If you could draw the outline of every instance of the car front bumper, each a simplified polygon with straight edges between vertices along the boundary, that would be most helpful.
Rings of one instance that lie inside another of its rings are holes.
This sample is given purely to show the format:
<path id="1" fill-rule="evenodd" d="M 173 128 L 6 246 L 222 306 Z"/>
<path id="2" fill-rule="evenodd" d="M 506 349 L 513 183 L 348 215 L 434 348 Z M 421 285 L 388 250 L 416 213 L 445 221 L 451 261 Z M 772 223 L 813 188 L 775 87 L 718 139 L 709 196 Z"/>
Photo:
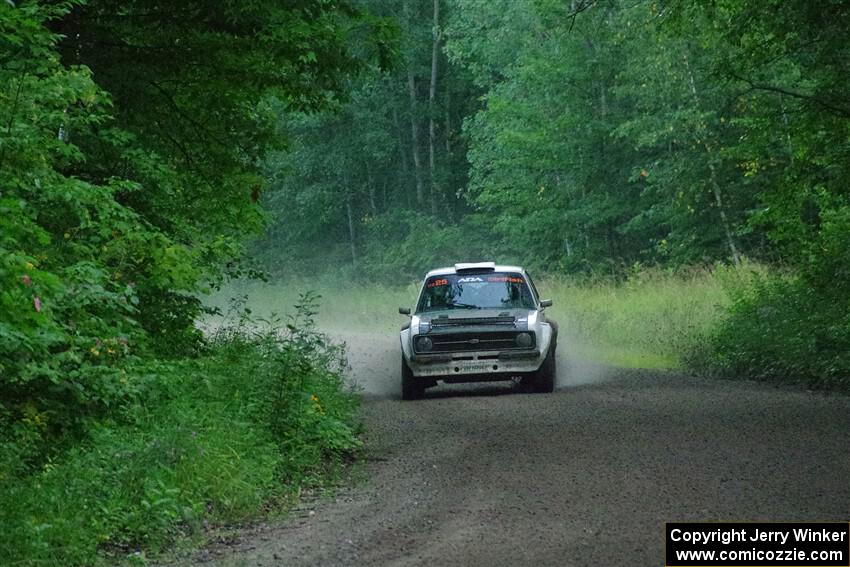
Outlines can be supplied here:
<path id="1" fill-rule="evenodd" d="M 406 327 L 400 333 L 400 344 L 403 357 L 414 377 L 450 382 L 495 381 L 508 379 L 537 371 L 543 363 L 552 344 L 553 329 L 548 323 L 537 321 L 527 329 L 535 333 L 536 345 L 529 349 L 514 348 L 495 350 L 475 350 L 444 353 L 416 353 L 411 346 L 414 338 L 413 329 Z"/>
<path id="2" fill-rule="evenodd" d="M 497 351 L 467 352 L 425 355 L 421 354 L 415 354 L 408 360 L 408 364 L 414 376 L 444 379 L 455 379 L 465 377 L 476 380 L 487 379 L 495 380 L 508 379 L 514 376 L 537 371 L 545 358 L 539 349 L 527 351 Z"/>

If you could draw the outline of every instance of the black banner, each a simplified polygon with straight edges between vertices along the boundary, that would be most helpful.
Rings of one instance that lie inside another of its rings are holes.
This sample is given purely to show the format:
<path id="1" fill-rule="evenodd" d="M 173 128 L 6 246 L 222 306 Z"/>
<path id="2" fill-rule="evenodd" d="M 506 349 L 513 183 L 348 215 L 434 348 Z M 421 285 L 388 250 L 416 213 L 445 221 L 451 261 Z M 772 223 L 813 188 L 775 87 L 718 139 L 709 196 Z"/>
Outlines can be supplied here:
<path id="1" fill-rule="evenodd" d="M 704 566 L 755 567 L 791 566 L 810 567 L 850 567 L 850 524 L 846 523 L 667 523 L 665 561 L 666 567 L 700 567 Z"/>

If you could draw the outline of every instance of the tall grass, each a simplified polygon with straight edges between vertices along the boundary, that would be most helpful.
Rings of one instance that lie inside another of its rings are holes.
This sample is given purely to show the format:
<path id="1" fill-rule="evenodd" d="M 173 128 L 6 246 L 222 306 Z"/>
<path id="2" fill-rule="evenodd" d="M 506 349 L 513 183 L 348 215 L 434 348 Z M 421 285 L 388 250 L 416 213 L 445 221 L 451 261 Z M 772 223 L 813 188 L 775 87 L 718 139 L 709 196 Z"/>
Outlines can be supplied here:
<path id="1" fill-rule="evenodd" d="M 544 281 L 541 285 L 543 295 L 549 295 L 555 302 L 551 312 L 561 324 L 561 332 L 564 339 L 572 342 L 572 351 L 595 361 L 620 366 L 650 368 L 673 368 L 682 366 L 685 357 L 709 337 L 719 324 L 730 302 L 726 290 L 729 281 L 739 277 L 739 270 L 728 268 L 697 269 L 676 273 L 657 270 L 633 270 L 625 281 L 590 279 L 571 280 L 565 279 Z"/>

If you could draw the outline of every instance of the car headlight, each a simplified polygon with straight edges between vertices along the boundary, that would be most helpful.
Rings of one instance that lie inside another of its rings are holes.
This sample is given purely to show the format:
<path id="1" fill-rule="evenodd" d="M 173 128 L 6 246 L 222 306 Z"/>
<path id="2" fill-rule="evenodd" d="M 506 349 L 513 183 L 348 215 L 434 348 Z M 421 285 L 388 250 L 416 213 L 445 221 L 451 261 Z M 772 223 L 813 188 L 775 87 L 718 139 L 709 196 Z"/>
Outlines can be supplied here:
<path id="1" fill-rule="evenodd" d="M 530 348 L 533 344 L 533 336 L 529 333 L 519 333 L 515 339 L 516 345 L 521 348 Z"/>
<path id="2" fill-rule="evenodd" d="M 433 348 L 433 342 L 430 337 L 424 336 L 419 336 L 416 340 L 416 350 L 423 352 L 430 352 Z"/>

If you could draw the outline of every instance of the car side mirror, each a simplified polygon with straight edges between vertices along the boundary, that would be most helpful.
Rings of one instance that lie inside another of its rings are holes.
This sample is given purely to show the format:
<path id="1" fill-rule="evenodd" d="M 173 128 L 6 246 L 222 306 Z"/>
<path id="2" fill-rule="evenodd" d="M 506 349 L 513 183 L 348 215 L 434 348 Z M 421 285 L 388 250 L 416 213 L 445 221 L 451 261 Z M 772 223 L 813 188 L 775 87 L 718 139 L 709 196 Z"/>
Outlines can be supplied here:
<path id="1" fill-rule="evenodd" d="M 550 299 L 540 300 L 540 304 L 542 308 L 551 307 L 553 304 L 553 300 Z"/>
<path id="2" fill-rule="evenodd" d="M 403 315 L 410 315 L 411 313 L 411 309 L 408 307 L 399 307 L 398 312 Z"/>

